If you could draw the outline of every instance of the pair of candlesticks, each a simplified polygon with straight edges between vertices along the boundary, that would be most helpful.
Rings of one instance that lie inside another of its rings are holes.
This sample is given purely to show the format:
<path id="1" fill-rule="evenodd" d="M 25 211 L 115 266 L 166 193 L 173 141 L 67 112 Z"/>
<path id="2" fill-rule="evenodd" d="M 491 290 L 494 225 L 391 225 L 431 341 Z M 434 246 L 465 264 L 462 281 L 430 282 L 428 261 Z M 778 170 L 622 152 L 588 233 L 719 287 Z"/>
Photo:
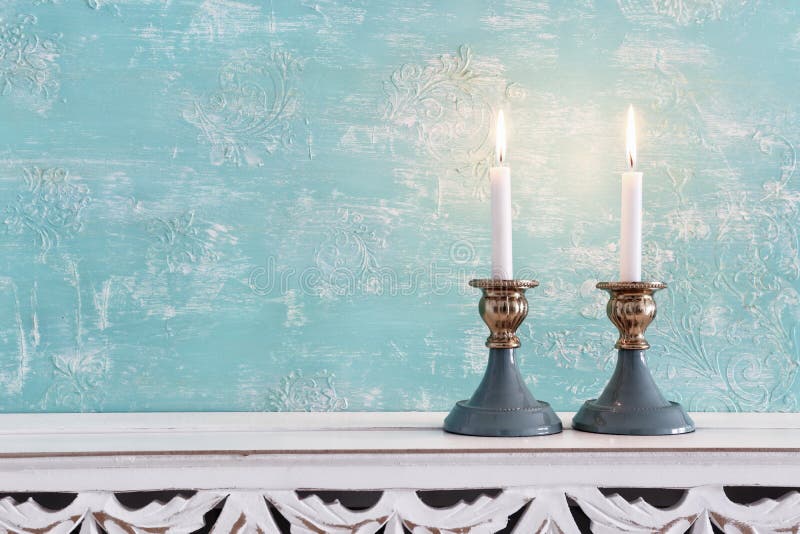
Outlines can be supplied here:
<path id="1" fill-rule="evenodd" d="M 444 430 L 452 433 L 479 436 L 538 436 L 562 432 L 562 422 L 548 403 L 535 399 L 525 383 L 516 362 L 515 351 L 521 344 L 515 332 L 527 316 L 528 306 L 525 291 L 539 286 L 536 280 L 475 279 L 469 284 L 483 291 L 479 306 L 480 315 L 491 331 L 486 343 L 490 350 L 488 364 L 483 379 L 471 398 L 457 403 L 444 421 Z M 572 419 L 572 429 L 588 432 L 621 435 L 662 435 L 681 434 L 694 431 L 694 423 L 679 403 L 666 400 L 653 379 L 645 361 L 645 352 L 650 346 L 644 336 L 645 330 L 656 316 L 656 306 L 653 294 L 667 285 L 660 282 L 600 282 L 597 287 L 610 293 L 606 314 L 619 331 L 617 364 L 611 379 L 598 398 L 587 401 Z"/>

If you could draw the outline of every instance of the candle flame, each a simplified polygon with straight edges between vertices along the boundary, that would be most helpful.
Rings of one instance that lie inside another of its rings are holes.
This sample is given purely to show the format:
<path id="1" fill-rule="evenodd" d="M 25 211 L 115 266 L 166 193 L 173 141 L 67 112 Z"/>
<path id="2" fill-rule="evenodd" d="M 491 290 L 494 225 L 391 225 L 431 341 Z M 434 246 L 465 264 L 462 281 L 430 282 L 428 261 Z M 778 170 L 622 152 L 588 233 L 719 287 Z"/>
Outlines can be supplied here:
<path id="1" fill-rule="evenodd" d="M 503 111 L 501 110 L 498 115 L 496 126 L 496 151 L 495 155 L 498 163 L 502 165 L 506 158 L 506 136 Z"/>
<path id="2" fill-rule="evenodd" d="M 628 111 L 627 131 L 626 140 L 626 159 L 629 169 L 633 170 L 635 166 L 637 157 L 635 124 L 635 117 L 633 105 L 630 105 Z"/>

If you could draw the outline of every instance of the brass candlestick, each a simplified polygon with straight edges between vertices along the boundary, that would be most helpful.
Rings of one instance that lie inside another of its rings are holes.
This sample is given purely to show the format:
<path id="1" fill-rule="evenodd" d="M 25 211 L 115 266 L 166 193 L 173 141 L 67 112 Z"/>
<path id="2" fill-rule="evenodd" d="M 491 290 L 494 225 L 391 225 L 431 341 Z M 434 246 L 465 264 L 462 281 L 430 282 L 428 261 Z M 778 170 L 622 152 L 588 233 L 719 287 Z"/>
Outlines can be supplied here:
<path id="1" fill-rule="evenodd" d="M 481 383 L 470 399 L 458 401 L 444 421 L 444 430 L 453 433 L 480 436 L 532 436 L 556 433 L 562 431 L 562 424 L 548 403 L 536 400 L 525 384 L 516 362 L 515 351 L 521 344 L 515 332 L 527 316 L 528 305 L 524 290 L 537 287 L 539 282 L 532 280 L 514 280 L 476 279 L 469 282 L 470 286 L 482 289 L 479 307 L 480 315 L 491 331 L 485 345 L 490 348 L 488 365 Z"/>
<path id="2" fill-rule="evenodd" d="M 631 435 L 653 435 L 680 434 L 694 431 L 693 421 L 678 403 L 666 400 L 655 383 L 646 364 L 644 352 L 650 346 L 643 334 L 656 315 L 656 305 L 653 295 L 656 291 L 666 288 L 666 284 L 659 282 L 602 282 L 597 284 L 597 288 L 609 291 L 610 297 L 607 307 L 607 316 L 617 328 L 620 335 L 615 347 L 619 350 L 616 368 L 608 384 L 599 398 L 587 401 L 573 418 L 572 427 L 577 430 L 597 433 Z"/>

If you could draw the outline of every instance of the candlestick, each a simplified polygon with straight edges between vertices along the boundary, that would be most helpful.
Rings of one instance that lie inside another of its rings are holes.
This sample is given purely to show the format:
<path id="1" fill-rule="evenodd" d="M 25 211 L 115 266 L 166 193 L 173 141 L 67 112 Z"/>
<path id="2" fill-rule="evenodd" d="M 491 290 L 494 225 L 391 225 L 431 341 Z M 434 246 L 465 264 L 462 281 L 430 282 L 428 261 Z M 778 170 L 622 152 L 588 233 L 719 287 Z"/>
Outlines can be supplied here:
<path id="1" fill-rule="evenodd" d="M 492 241 L 492 263 L 491 272 L 494 279 L 513 279 L 511 186 L 510 177 L 510 169 L 504 165 L 506 157 L 506 138 L 503 112 L 499 111 L 496 128 L 496 153 L 497 165 L 490 169 L 491 195 Z"/>
<path id="2" fill-rule="evenodd" d="M 528 302 L 525 296 L 525 290 L 539 285 L 536 280 L 479 279 L 470 281 L 470 285 L 481 289 L 483 293 L 479 304 L 479 313 L 491 332 L 485 344 L 489 349 L 489 361 L 482 381 L 470 399 L 458 401 L 444 421 L 444 430 L 451 433 L 480 436 L 533 436 L 557 433 L 562 430 L 562 423 L 549 404 L 535 399 L 525 383 L 516 362 L 516 350 L 521 344 L 516 331 L 528 314 Z"/>
<path id="3" fill-rule="evenodd" d="M 628 435 L 658 435 L 681 434 L 694 431 L 694 423 L 679 403 L 666 400 L 656 384 L 646 364 L 645 352 L 650 346 L 644 335 L 646 329 L 656 315 L 656 305 L 653 295 L 657 290 L 666 288 L 666 284 L 658 282 L 600 282 L 597 287 L 609 292 L 610 298 L 607 307 L 607 315 L 620 333 L 615 347 L 619 350 L 616 368 L 608 384 L 598 398 L 586 401 L 573 418 L 572 429 L 595 433 Z"/>
<path id="4" fill-rule="evenodd" d="M 621 226 L 620 249 L 620 281 L 641 281 L 642 221 L 642 181 L 643 173 L 634 171 L 636 163 L 636 147 L 634 107 L 630 106 L 628 112 L 628 122 L 626 140 L 626 159 L 629 171 L 622 174 L 621 195 Z"/>

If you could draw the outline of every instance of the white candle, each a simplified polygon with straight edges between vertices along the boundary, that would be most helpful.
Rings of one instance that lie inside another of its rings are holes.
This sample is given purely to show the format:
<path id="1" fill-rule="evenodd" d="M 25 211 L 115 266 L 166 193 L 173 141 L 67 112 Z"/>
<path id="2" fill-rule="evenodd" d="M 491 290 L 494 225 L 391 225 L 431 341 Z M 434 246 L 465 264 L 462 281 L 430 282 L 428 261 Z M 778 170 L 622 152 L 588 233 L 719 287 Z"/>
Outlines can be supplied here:
<path id="1" fill-rule="evenodd" d="M 506 139 L 503 112 L 500 111 L 497 119 L 496 132 L 496 154 L 497 165 L 490 169 L 491 193 L 492 241 L 492 279 L 513 279 L 512 242 L 512 233 L 511 224 L 512 218 L 510 169 L 504 165 L 506 157 Z"/>
<path id="2" fill-rule="evenodd" d="M 636 163 L 636 144 L 634 111 L 631 105 L 628 111 L 628 120 L 626 140 L 626 158 L 629 171 L 622 174 L 621 201 L 620 273 L 620 281 L 641 281 L 642 221 L 642 173 L 634 171 Z"/>

